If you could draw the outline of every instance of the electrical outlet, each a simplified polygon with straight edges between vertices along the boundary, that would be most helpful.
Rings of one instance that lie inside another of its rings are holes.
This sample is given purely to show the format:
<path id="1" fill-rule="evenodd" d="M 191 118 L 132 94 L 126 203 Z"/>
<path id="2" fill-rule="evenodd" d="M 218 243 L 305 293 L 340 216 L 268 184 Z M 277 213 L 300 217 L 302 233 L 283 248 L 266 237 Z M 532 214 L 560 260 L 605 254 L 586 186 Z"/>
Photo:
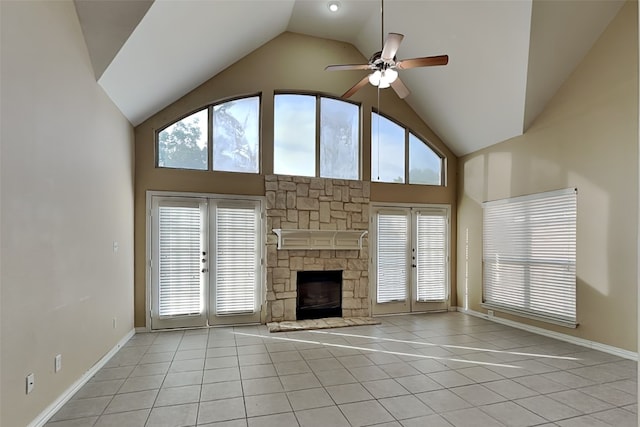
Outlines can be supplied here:
<path id="1" fill-rule="evenodd" d="M 113 329 L 116 329 L 117 327 L 117 319 L 115 316 L 112 320 Z"/>
<path id="2" fill-rule="evenodd" d="M 62 356 L 63 355 L 59 354 L 55 356 L 54 363 L 54 372 L 59 372 L 62 368 Z"/>
<path id="3" fill-rule="evenodd" d="M 33 390 L 35 383 L 35 378 L 33 373 L 31 373 L 27 375 L 26 380 L 26 394 L 30 394 Z"/>
<path id="4" fill-rule="evenodd" d="M 490 317 L 494 317 L 494 311 L 492 310 L 488 310 L 487 313 L 488 316 Z"/>

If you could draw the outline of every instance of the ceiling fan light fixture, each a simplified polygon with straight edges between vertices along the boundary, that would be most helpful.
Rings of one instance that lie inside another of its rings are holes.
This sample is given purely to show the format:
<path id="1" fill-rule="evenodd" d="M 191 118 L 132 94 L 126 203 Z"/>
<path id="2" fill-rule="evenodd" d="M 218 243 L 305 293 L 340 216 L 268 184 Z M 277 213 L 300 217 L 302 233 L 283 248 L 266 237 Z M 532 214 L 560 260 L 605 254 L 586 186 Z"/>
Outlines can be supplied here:
<path id="1" fill-rule="evenodd" d="M 336 1 L 330 1 L 327 6 L 330 11 L 335 13 L 336 12 L 340 9 L 340 2 Z"/>
<path id="2" fill-rule="evenodd" d="M 383 71 L 377 70 L 369 75 L 369 82 L 374 86 L 378 87 L 382 89 L 390 87 L 390 84 L 394 82 L 398 78 L 398 74 L 396 70 L 392 69 L 381 70 Z"/>
<path id="3" fill-rule="evenodd" d="M 388 81 L 389 84 L 394 82 L 398 77 L 398 73 L 396 70 L 392 69 L 388 69 L 383 72 L 383 76 L 382 78 L 387 81 Z"/>
<path id="4" fill-rule="evenodd" d="M 376 71 L 370 74 L 369 77 L 369 81 L 373 86 L 377 86 L 380 84 L 382 75 L 381 71 L 377 70 Z"/>

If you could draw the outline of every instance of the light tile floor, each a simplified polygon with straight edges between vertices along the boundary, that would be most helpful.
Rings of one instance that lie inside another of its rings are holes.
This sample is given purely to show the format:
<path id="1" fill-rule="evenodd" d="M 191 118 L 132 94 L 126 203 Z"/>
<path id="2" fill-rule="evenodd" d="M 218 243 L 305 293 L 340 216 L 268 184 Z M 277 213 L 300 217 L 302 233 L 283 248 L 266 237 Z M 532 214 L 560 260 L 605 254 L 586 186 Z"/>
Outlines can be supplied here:
<path id="1" fill-rule="evenodd" d="M 381 325 L 285 333 L 268 333 L 265 325 L 137 334 L 48 422 L 47 427 L 113 426 L 122 427 L 176 427 L 191 426 L 258 427 L 425 426 L 433 427 L 548 426 L 633 426 L 637 426 L 637 363 L 621 358 L 458 313 L 383 317 Z"/>

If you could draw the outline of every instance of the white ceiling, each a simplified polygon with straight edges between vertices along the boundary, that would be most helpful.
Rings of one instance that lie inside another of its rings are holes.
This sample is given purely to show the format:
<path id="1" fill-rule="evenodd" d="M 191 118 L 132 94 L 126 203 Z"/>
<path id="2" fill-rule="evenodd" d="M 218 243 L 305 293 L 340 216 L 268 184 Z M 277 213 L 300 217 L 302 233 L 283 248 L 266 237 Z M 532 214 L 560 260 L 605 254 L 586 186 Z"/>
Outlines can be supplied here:
<path id="1" fill-rule="evenodd" d="M 384 33 L 397 32 L 406 35 L 398 52 L 399 59 L 445 54 L 451 57 L 448 66 L 401 71 L 401 77 L 412 93 L 406 101 L 457 155 L 463 155 L 521 134 L 535 119 L 622 6 L 624 0 L 385 0 Z M 127 9 L 136 1 L 75 0 L 86 40 L 101 40 L 102 51 L 111 53 L 107 59 L 88 44 L 94 67 L 100 76 L 100 64 L 109 63 L 99 79 L 101 85 L 129 120 L 136 125 L 284 31 L 290 31 L 352 43 L 367 58 L 381 46 L 380 2 L 372 0 L 340 0 L 341 8 L 336 14 L 329 12 L 326 0 L 155 0 L 123 45 L 122 15 L 137 22 L 141 6 L 127 15 Z M 111 32 L 105 22 L 114 15 Z M 112 9 L 112 14 L 105 14 L 104 7 Z"/>

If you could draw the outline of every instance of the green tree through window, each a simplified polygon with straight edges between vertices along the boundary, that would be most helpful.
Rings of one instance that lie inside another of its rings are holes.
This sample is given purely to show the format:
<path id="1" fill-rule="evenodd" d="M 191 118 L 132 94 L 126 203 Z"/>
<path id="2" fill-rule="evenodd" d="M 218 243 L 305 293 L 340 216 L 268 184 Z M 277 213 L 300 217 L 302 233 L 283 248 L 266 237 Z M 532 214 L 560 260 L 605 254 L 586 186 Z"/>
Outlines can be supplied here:
<path id="1" fill-rule="evenodd" d="M 158 167 L 208 170 L 207 153 L 207 140 L 206 135 L 207 109 L 195 113 L 179 121 L 159 132 L 158 137 Z"/>

